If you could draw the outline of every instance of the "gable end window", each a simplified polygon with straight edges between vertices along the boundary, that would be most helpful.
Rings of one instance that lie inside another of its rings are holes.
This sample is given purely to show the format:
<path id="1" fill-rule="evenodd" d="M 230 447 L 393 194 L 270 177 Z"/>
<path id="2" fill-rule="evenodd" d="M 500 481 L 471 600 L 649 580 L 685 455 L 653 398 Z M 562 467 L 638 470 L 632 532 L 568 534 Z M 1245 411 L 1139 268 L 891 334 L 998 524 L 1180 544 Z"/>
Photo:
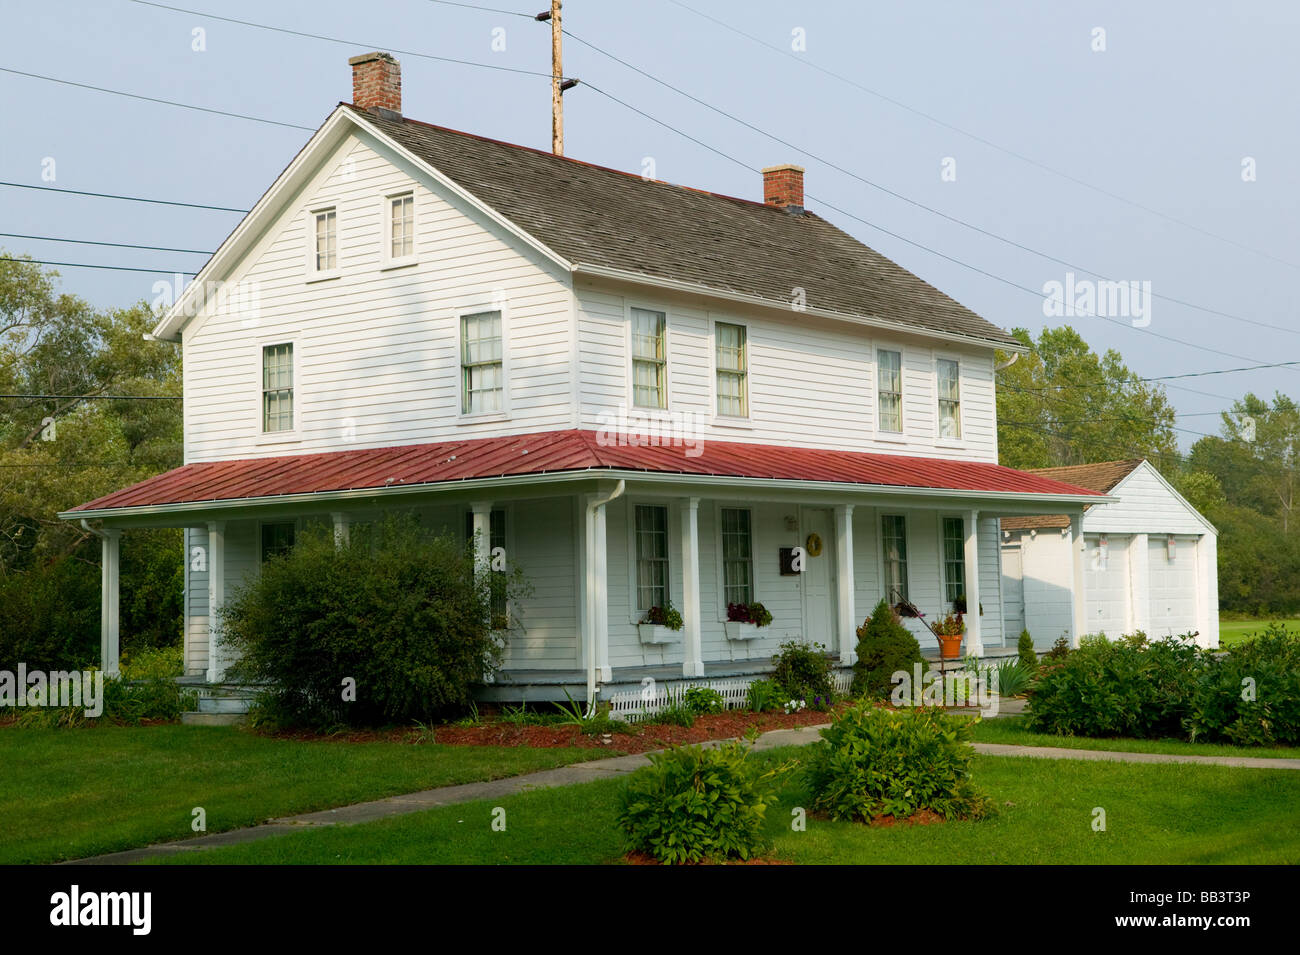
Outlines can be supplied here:
<path id="1" fill-rule="evenodd" d="M 882 520 L 882 539 L 884 579 L 887 598 L 892 605 L 901 600 L 909 600 L 908 589 L 906 523 L 905 517 L 900 515 L 883 515 Z"/>
<path id="2" fill-rule="evenodd" d="M 293 347 L 292 343 L 264 346 L 262 353 L 263 374 L 262 379 L 262 432 L 267 433 L 294 431 Z"/>
<path id="3" fill-rule="evenodd" d="M 666 313 L 639 308 L 632 308 L 632 350 L 633 402 L 636 407 L 667 409 L 665 332 L 666 328 Z"/>
<path id="4" fill-rule="evenodd" d="M 314 252 L 313 259 L 315 271 L 321 273 L 337 270 L 337 219 L 336 212 L 333 208 L 314 212 Z"/>
<path id="5" fill-rule="evenodd" d="M 669 599 L 668 581 L 669 571 L 668 548 L 668 513 L 666 507 L 654 505 L 638 505 L 635 509 L 635 543 L 637 586 L 637 609 L 642 615 L 654 607 L 665 607 Z"/>
<path id="6" fill-rule="evenodd" d="M 879 430 L 894 433 L 903 433 L 902 413 L 902 385 L 901 352 L 883 349 L 878 351 L 878 398 Z"/>
<path id="7" fill-rule="evenodd" d="M 389 209 L 389 258 L 395 260 L 411 257 L 414 253 L 414 195 L 408 194 L 390 197 L 388 205 Z"/>
<path id="8" fill-rule="evenodd" d="M 748 417 L 747 386 L 747 356 L 746 327 L 739 325 L 719 322 L 715 324 L 716 352 L 716 369 L 717 415 L 733 417 Z"/>
<path id="9" fill-rule="evenodd" d="M 496 413 L 503 411 L 504 383 L 503 359 L 502 314 L 499 310 L 461 316 L 462 366 L 462 414 Z"/>
<path id="10" fill-rule="evenodd" d="M 938 359 L 937 366 L 939 428 L 939 437 L 952 439 L 961 438 L 960 405 L 960 366 L 956 360 Z"/>

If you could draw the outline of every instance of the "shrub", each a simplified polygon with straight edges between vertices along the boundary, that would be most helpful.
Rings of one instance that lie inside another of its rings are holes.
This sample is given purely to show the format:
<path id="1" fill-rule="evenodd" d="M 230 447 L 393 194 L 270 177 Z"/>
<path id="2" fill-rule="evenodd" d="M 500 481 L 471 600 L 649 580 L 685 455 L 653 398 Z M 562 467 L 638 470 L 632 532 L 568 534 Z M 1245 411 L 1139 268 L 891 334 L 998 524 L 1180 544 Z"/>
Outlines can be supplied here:
<path id="1" fill-rule="evenodd" d="M 118 677 L 103 677 L 102 709 L 98 716 L 86 715 L 89 700 L 83 700 L 83 706 L 26 706 L 17 711 L 15 721 L 17 726 L 34 728 L 75 727 L 97 724 L 137 725 L 143 722 L 176 722 L 184 711 L 195 709 L 197 701 L 194 691 L 178 684 L 175 679 L 182 671 L 182 650 L 177 647 L 158 650 L 143 649 L 123 657 Z"/>
<path id="2" fill-rule="evenodd" d="M 649 755 L 652 765 L 634 772 L 620 795 L 617 822 L 624 832 L 627 850 L 645 853 L 668 865 L 734 858 L 749 859 L 759 851 L 764 814 L 772 798 L 766 785 L 782 768 L 761 772 L 746 759 L 750 746 L 738 741 L 712 749 L 696 746 L 680 747 Z"/>
<path id="3" fill-rule="evenodd" d="M 1023 628 L 1018 641 L 1018 653 L 1021 664 L 1028 672 L 1037 668 L 1039 661 L 1030 632 Z"/>
<path id="4" fill-rule="evenodd" d="M 675 695 L 669 690 L 667 704 L 659 710 L 644 719 L 645 723 L 661 725 L 675 725 L 689 728 L 693 726 L 695 721 L 695 713 L 685 701 L 684 694 L 680 693 Z"/>
<path id="5" fill-rule="evenodd" d="M 764 679 L 753 680 L 749 686 L 747 694 L 747 708 L 758 713 L 782 708 L 785 695 L 782 689 L 775 681 Z"/>
<path id="6" fill-rule="evenodd" d="M 813 808 L 841 821 L 870 821 L 883 815 L 902 820 L 926 809 L 948 818 L 981 818 L 990 812 L 990 801 L 976 789 L 969 777 L 969 764 L 975 753 L 970 744 L 972 721 L 928 708 L 897 710 L 860 702 L 843 711 L 822 734 L 825 744 L 814 746 L 805 773 L 813 798 Z"/>
<path id="7" fill-rule="evenodd" d="M 786 696 L 806 700 L 808 704 L 820 707 L 829 706 L 833 698 L 833 690 L 830 661 L 825 654 L 826 647 L 818 642 L 810 645 L 795 641 L 791 641 L 780 645 L 773 661 L 775 668 L 772 679 L 783 689 Z"/>
<path id="8" fill-rule="evenodd" d="M 683 698 L 683 703 L 694 715 L 704 715 L 724 712 L 726 708 L 725 700 L 720 692 L 707 687 L 699 686 L 691 686 L 686 689 Z"/>
<path id="9" fill-rule="evenodd" d="M 1233 646 L 1226 656 L 1206 655 L 1204 668 L 1194 692 L 1188 730 L 1191 740 L 1220 740 L 1240 745 L 1300 745 L 1300 636 L 1289 632 L 1282 624 L 1271 624 L 1264 632 Z"/>
<path id="10" fill-rule="evenodd" d="M 886 600 L 882 599 L 857 631 L 858 642 L 856 647 L 857 661 L 854 665 L 852 695 L 856 697 L 888 695 L 892 685 L 891 678 L 895 672 L 902 671 L 912 675 L 915 663 L 921 663 L 923 672 L 927 669 L 918 641 L 906 628 Z"/>
<path id="11" fill-rule="evenodd" d="M 998 695 L 1006 697 L 1019 696 L 1027 690 L 1030 684 L 1036 668 L 1027 667 L 1021 659 L 1012 658 L 1003 660 L 991 669 L 991 675 L 996 675 Z"/>
<path id="12" fill-rule="evenodd" d="M 1159 737 L 1182 736 L 1184 720 L 1191 714 L 1192 695 L 1204 662 L 1204 653 L 1189 641 L 1172 638 L 1145 644 L 1145 638 L 1112 642 L 1102 637 L 1085 637 L 1078 648 L 1056 662 L 1043 666 L 1031 694 L 1027 722 L 1032 729 L 1061 735 Z"/>
<path id="13" fill-rule="evenodd" d="M 226 637 L 240 658 L 232 677 L 268 686 L 260 704 L 263 715 L 282 725 L 373 725 L 388 722 L 412 723 L 469 703 L 472 688 L 499 665 L 501 650 L 489 631 L 492 584 L 486 575 L 476 575 L 473 551 L 451 535 L 434 535 L 409 518 L 391 518 L 383 524 L 355 526 L 347 541 L 337 545 L 329 527 L 306 527 L 290 553 L 264 563 L 260 577 L 236 593 L 223 614 Z M 344 699 L 345 681 L 355 681 L 355 699 Z M 512 592 L 517 593 L 518 572 L 508 575 Z"/>
<path id="14" fill-rule="evenodd" d="M 1065 635 L 1057 638 L 1050 650 L 1045 653 L 1043 657 L 1043 661 L 1049 661 L 1058 662 L 1068 657 L 1072 650 L 1069 642 Z"/>

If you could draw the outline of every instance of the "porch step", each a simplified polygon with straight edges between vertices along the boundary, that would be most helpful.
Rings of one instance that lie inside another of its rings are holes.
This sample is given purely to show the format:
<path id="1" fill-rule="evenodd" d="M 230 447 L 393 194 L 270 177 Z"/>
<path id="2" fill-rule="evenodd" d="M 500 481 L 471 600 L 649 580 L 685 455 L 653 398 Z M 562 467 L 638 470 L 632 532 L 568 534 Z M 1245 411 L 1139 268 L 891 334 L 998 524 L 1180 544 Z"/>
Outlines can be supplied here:
<path id="1" fill-rule="evenodd" d="M 226 684 L 195 686 L 197 698 L 197 715 L 243 715 L 247 713 L 256 695 L 255 688 Z"/>
<path id="2" fill-rule="evenodd" d="M 185 725 L 208 726 L 218 726 L 241 725 L 247 721 L 247 714 L 232 713 L 184 712 L 181 716 L 181 722 Z"/>

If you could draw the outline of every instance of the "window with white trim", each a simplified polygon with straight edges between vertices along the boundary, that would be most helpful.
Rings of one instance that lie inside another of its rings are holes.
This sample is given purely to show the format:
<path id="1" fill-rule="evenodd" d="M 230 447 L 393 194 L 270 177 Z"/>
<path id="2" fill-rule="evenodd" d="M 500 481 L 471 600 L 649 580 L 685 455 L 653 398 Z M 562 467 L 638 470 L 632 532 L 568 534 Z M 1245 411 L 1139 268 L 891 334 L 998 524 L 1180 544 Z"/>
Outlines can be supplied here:
<path id="1" fill-rule="evenodd" d="M 665 343 L 666 313 L 640 308 L 632 308 L 632 350 L 633 404 L 637 407 L 667 409 L 666 375 L 666 350 Z"/>
<path id="2" fill-rule="evenodd" d="M 946 601 L 950 606 L 965 597 L 965 536 L 964 519 L 960 517 L 944 517 L 942 521 L 942 532 L 945 597 Z"/>
<path id="3" fill-rule="evenodd" d="M 886 588 L 886 596 L 891 605 L 901 600 L 908 600 L 907 546 L 906 537 L 906 521 L 903 515 L 882 515 L 882 542 L 884 573 L 884 581 Z"/>
<path id="4" fill-rule="evenodd" d="M 262 429 L 263 433 L 274 433 L 294 430 L 293 343 L 263 346 Z"/>
<path id="5" fill-rule="evenodd" d="M 746 328 L 741 325 L 717 322 L 715 326 L 717 415 L 743 418 L 748 416 L 747 389 L 747 353 Z"/>
<path id="6" fill-rule="evenodd" d="M 278 523 L 263 523 L 260 527 L 260 550 L 261 562 L 264 563 L 273 558 L 287 555 L 295 543 L 296 526 L 294 522 L 280 522 Z"/>
<path id="7" fill-rule="evenodd" d="M 877 369 L 878 387 L 879 431 L 898 433 L 903 432 L 902 411 L 902 393 L 901 352 L 881 349 L 878 353 Z"/>
<path id="8" fill-rule="evenodd" d="M 313 259 L 316 272 L 328 272 L 337 269 L 337 221 L 336 210 L 331 208 L 314 212 L 314 254 Z"/>
<path id="9" fill-rule="evenodd" d="M 961 437 L 960 409 L 960 386 L 959 382 L 960 368 L 958 360 L 940 359 L 936 362 L 939 423 L 939 437 L 954 439 Z"/>
<path id="10" fill-rule="evenodd" d="M 503 410 L 504 385 L 503 358 L 502 314 L 499 310 L 463 315 L 461 319 L 462 361 L 462 414 L 472 414 L 499 412 Z"/>
<path id="11" fill-rule="evenodd" d="M 668 512 L 666 506 L 652 505 L 637 505 L 635 509 L 635 543 L 638 611 L 643 614 L 655 607 L 665 607 L 669 599 L 668 581 L 669 573 L 668 546 Z"/>
<path id="12" fill-rule="evenodd" d="M 727 604 L 748 604 L 753 602 L 753 560 L 751 512 L 748 508 L 722 508 L 720 514 L 724 588 L 724 597 Z"/>
<path id="13" fill-rule="evenodd" d="M 390 258 L 395 260 L 409 257 L 414 254 L 414 204 L 413 193 L 389 197 L 389 230 L 390 234 L 389 253 Z"/>

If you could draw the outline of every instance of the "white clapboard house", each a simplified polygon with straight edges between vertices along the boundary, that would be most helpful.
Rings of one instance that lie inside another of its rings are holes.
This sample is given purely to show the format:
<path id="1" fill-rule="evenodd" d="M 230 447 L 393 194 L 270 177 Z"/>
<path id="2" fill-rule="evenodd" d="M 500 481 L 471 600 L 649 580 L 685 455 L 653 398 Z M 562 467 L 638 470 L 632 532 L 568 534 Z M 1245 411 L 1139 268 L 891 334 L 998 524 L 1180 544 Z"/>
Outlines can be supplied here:
<path id="1" fill-rule="evenodd" d="M 937 616 L 970 592 L 984 609 L 968 615 L 967 649 L 976 653 L 1014 644 L 1021 624 L 1003 625 L 998 517 L 1064 512 L 1077 529 L 1085 504 L 1106 499 L 1095 490 L 997 465 L 994 351 L 1023 351 L 1015 338 L 803 207 L 803 170 L 786 164 L 763 171 L 762 202 L 702 192 L 402 117 L 398 63 L 384 53 L 353 57 L 354 101 L 337 107 L 160 321 L 153 336 L 183 348 L 185 466 L 63 513 L 103 534 L 103 658 L 110 671 L 118 661 L 118 555 L 135 527 L 186 529 L 185 663 L 189 675 L 218 685 L 231 661 L 221 643 L 218 611 L 229 593 L 310 521 L 332 522 L 339 534 L 390 509 L 416 509 L 426 522 L 504 549 L 534 587 L 532 597 L 508 609 L 505 666 L 489 693 L 538 699 L 611 693 L 649 676 L 718 680 L 761 673 L 782 641 L 822 642 L 842 665 L 853 663 L 856 626 L 885 593 Z M 728 603 L 761 601 L 775 617 L 765 628 L 726 626 Z M 639 626 L 648 608 L 672 602 L 685 618 L 681 631 Z M 1074 586 L 1083 588 L 1083 554 L 1074 555 Z"/>
<path id="2" fill-rule="evenodd" d="M 1113 500 L 1088 507 L 1082 521 L 1085 587 L 1082 599 L 1075 593 L 1071 520 L 1067 514 L 1007 517 L 1002 522 L 1003 608 L 1008 632 L 1027 627 L 1039 649 L 1077 633 L 1118 635 L 1142 631 L 1152 638 L 1197 633 L 1197 644 L 1215 649 L 1219 644 L 1216 529 L 1145 460 L 1126 460 L 1037 470 L 1033 473 L 1108 494 Z M 1082 617 L 1074 616 L 1077 602 L 1083 605 Z"/>

